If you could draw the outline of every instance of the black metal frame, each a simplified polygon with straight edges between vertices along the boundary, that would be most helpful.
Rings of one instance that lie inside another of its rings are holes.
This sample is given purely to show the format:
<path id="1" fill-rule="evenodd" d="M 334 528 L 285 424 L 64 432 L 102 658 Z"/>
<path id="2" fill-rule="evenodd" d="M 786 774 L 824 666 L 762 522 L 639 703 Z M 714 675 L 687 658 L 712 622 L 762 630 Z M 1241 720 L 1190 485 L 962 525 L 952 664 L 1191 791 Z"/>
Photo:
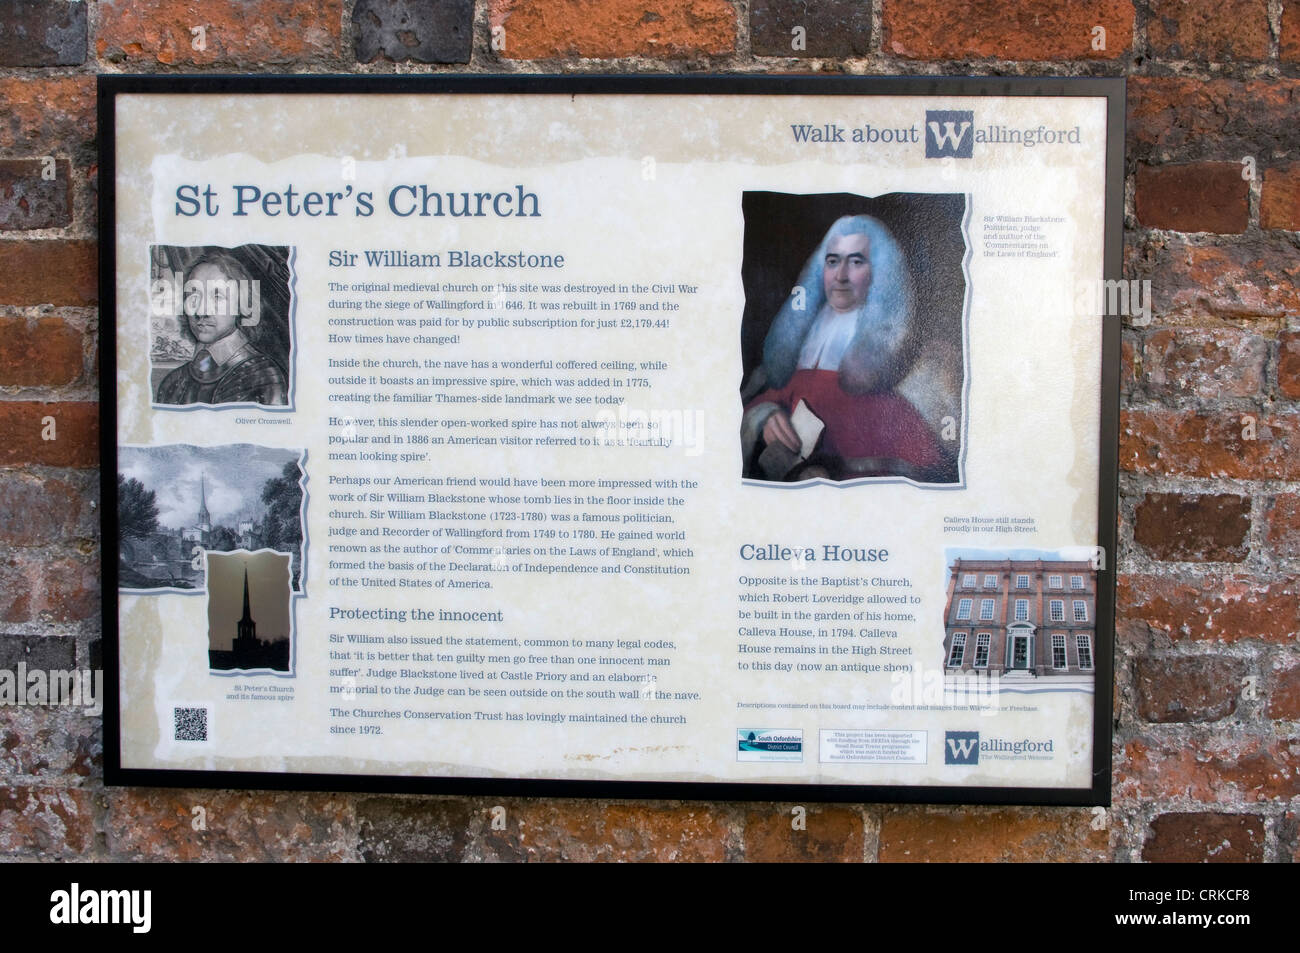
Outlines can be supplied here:
<path id="1" fill-rule="evenodd" d="M 1118 423 L 1121 341 L 1120 317 L 1105 318 L 1101 344 L 1101 399 L 1098 516 L 1098 542 L 1107 561 L 1098 577 L 1092 784 L 1089 788 L 834 785 L 795 783 L 598 781 L 522 778 L 452 778 L 123 768 L 120 753 L 116 467 L 117 463 L 116 318 L 115 96 L 134 93 L 251 95 L 262 94 L 556 94 L 763 95 L 1091 97 L 1107 100 L 1105 159 L 1104 279 L 1119 280 L 1122 270 L 1124 179 L 1125 80 L 1118 78 L 1001 77 L 889 77 L 589 75 L 333 75 L 99 75 L 98 84 L 99 182 L 100 426 L 103 628 L 105 669 L 104 780 L 111 785 L 565 797 L 1056 805 L 1110 805 L 1118 491 Z"/>

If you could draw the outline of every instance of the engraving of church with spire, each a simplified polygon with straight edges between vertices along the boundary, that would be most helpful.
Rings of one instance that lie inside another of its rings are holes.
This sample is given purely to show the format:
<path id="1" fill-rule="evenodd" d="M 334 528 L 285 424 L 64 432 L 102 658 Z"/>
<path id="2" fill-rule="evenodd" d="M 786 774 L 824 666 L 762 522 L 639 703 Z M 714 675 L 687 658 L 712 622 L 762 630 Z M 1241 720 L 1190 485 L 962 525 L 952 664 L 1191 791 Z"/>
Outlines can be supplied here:
<path id="1" fill-rule="evenodd" d="M 211 544 L 212 526 L 210 514 L 206 504 L 206 477 L 204 473 L 200 481 L 200 503 L 195 524 L 181 532 L 185 541 L 194 543 L 205 548 Z"/>

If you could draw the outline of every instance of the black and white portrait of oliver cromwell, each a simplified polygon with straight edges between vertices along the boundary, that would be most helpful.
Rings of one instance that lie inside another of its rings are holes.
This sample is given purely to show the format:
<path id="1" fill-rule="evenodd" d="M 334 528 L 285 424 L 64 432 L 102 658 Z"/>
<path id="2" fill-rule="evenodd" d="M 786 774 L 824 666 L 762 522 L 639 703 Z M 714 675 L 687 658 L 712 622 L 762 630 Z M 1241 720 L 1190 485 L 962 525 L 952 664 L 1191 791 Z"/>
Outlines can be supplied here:
<path id="1" fill-rule="evenodd" d="M 291 331 L 290 248 L 247 244 L 236 248 L 155 246 L 151 249 L 151 360 L 155 407 L 242 405 L 284 407 L 290 403 Z"/>

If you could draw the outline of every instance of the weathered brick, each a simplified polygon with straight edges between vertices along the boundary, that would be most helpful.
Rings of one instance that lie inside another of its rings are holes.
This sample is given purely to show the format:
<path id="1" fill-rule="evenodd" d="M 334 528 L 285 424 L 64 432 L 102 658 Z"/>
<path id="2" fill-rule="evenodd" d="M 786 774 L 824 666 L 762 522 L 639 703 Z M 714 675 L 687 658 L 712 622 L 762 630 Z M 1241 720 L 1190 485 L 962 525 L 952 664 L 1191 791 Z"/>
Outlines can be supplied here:
<path id="1" fill-rule="evenodd" d="M 101 609 L 100 576 L 98 560 L 86 561 L 70 558 L 45 563 L 42 568 L 41 592 L 37 601 L 36 619 L 46 622 L 74 622 L 98 617 Z"/>
<path id="2" fill-rule="evenodd" d="M 98 532 L 99 514 L 95 509 L 99 496 L 99 487 L 92 476 L 70 476 L 67 481 L 9 469 L 0 473 L 0 546 L 49 546 L 66 541 L 70 537 L 92 537 Z"/>
<path id="3" fill-rule="evenodd" d="M 0 783 L 33 782 L 76 784 L 102 774 L 102 745 L 99 739 L 99 714 L 88 714 L 85 708 L 15 707 L 0 708 Z M 103 700 L 93 688 L 91 701 L 97 700 L 102 709 Z"/>
<path id="4" fill-rule="evenodd" d="M 71 168 L 67 160 L 55 160 L 52 164 L 35 159 L 0 160 L 0 231 L 14 231 L 67 226 L 72 220 L 70 181 Z M 47 167 L 53 174 L 48 179 L 45 174 Z"/>
<path id="5" fill-rule="evenodd" d="M 428 63 L 468 63 L 471 57 L 473 16 L 473 0 L 358 0 L 352 15 L 355 40 L 355 55 L 358 62 L 369 63 L 381 56 L 394 61 L 407 60 Z"/>
<path id="6" fill-rule="evenodd" d="M 70 670 L 76 667 L 76 641 L 65 637 L 30 635 L 7 635 L 0 635 L 0 670 L 16 671 L 19 663 L 25 664 L 28 669 L 57 670 Z"/>
<path id="7" fill-rule="evenodd" d="M 1136 506 L 1134 539 L 1157 559 L 1184 561 L 1219 561 L 1240 562 L 1248 555 L 1251 501 L 1248 497 L 1226 494 L 1188 496 L 1171 493 L 1151 493 Z"/>
<path id="8" fill-rule="evenodd" d="M 94 142 L 96 119 L 95 111 L 96 97 L 94 76 L 36 77 L 10 76 L 0 78 L 0 103 L 5 103 L 0 118 L 0 148 L 7 152 L 35 156 L 57 152 L 66 154 L 74 148 Z"/>
<path id="9" fill-rule="evenodd" d="M 870 53 L 871 28 L 871 5 L 852 0 L 827 0 L 820 2 L 805 0 L 754 0 L 750 7 L 751 48 L 756 55 L 768 56 L 819 57 L 859 57 Z M 798 38 L 795 32 L 798 27 L 804 30 Z M 795 48 L 801 41 L 803 49 Z"/>
<path id="10" fill-rule="evenodd" d="M 266 792 L 200 791 L 112 788 L 108 790 L 107 843 L 114 860 L 149 861 L 262 862 L 336 861 L 349 858 L 353 813 L 350 798 L 337 794 L 279 794 Z M 207 830 L 194 829 L 201 817 Z"/>
<path id="11" fill-rule="evenodd" d="M 1279 821 L 1277 827 L 1278 832 L 1280 860 L 1283 862 L 1300 863 L 1300 812 L 1287 811 Z"/>
<path id="12" fill-rule="evenodd" d="M 1108 833 L 1104 830 L 1093 830 L 1091 813 L 1083 810 L 999 809 L 930 809 L 916 807 L 887 809 L 882 820 L 879 853 L 880 862 L 1057 862 L 1103 861 L 1109 859 Z"/>
<path id="13" fill-rule="evenodd" d="M 1263 388 L 1269 349 L 1268 341 L 1259 335 L 1234 328 L 1176 328 L 1151 331 L 1145 338 L 1142 364 L 1147 387 L 1154 396 L 1189 396 L 1203 398 L 1258 396 Z"/>
<path id="14" fill-rule="evenodd" d="M 1128 79 L 1127 150 L 1130 158 L 1140 161 L 1204 158 L 1220 159 L 1226 156 L 1261 156 L 1266 143 L 1270 154 L 1295 154 L 1300 148 L 1300 124 L 1294 121 L 1300 109 L 1300 79 L 1272 77 L 1251 80 L 1209 79 L 1198 76 L 1157 77 L 1133 76 Z"/>
<path id="15" fill-rule="evenodd" d="M 1156 723 L 1197 723 L 1218 721 L 1236 712 L 1245 666 L 1240 659 L 1198 656 L 1178 657 L 1140 658 L 1136 661 L 1135 681 L 1139 714 L 1146 721 Z"/>
<path id="16" fill-rule="evenodd" d="M 146 64 L 200 66 L 230 64 L 240 67 L 271 64 L 335 61 L 341 49 L 342 0 L 207 0 L 199 5 L 190 0 L 99 0 L 95 47 L 97 56 L 110 61 Z M 201 39 L 193 30 L 203 27 Z"/>
<path id="17" fill-rule="evenodd" d="M 1270 35 L 1266 0 L 1151 0 L 1147 32 L 1151 50 L 1157 57 L 1169 59 L 1190 59 L 1204 61 L 1249 61 L 1266 59 L 1269 53 Z"/>
<path id="18" fill-rule="evenodd" d="M 0 285 L 0 303 L 19 306 L 45 304 L 75 307 L 93 305 L 97 298 L 97 264 L 95 243 L 88 241 L 0 241 L 0 273 L 6 277 Z"/>
<path id="19" fill-rule="evenodd" d="M 17 786 L 0 786 L 0 853 L 30 858 L 81 859 L 92 848 L 94 839 L 94 808 L 91 794 L 88 790 Z"/>
<path id="20" fill-rule="evenodd" d="M 72 66 L 84 63 L 87 53 L 87 2 L 51 2 L 47 0 L 6 0 L 0 20 L 0 66 L 21 67 Z"/>
<path id="21" fill-rule="evenodd" d="M 1275 661 L 1266 690 L 1268 718 L 1279 720 L 1300 720 L 1300 660 L 1291 657 Z"/>
<path id="22" fill-rule="evenodd" d="M 0 401 L 0 433 L 6 434 L 6 440 L 0 444 L 0 466 L 17 466 L 27 464 L 42 464 L 52 466 L 85 467 L 95 466 L 98 462 L 99 421 L 97 404 L 82 402 L 62 402 Z M 51 432 L 47 418 L 54 420 Z M 43 435 L 51 433 L 54 439 L 46 439 Z"/>
<path id="23" fill-rule="evenodd" d="M 1300 258 L 1284 237 L 1276 236 L 1227 245 L 1194 245 L 1174 236 L 1151 236 L 1129 248 L 1125 263 L 1131 278 L 1151 280 L 1152 310 L 1163 317 L 1194 321 L 1225 319 L 1235 321 L 1265 319 L 1272 324 L 1300 311 Z"/>
<path id="24" fill-rule="evenodd" d="M 1185 797 L 1205 803 L 1284 801 L 1300 795 L 1300 740 L 1269 741 L 1255 737 L 1248 737 L 1228 743 L 1200 738 L 1193 744 L 1182 738 L 1138 738 L 1127 743 L 1116 765 L 1115 797 L 1125 799 L 1143 799 Z"/>
<path id="25" fill-rule="evenodd" d="M 1285 558 L 1300 557 L 1300 494 L 1283 493 L 1275 497 L 1268 513 L 1265 539 L 1276 555 Z"/>
<path id="26" fill-rule="evenodd" d="M 1128 624 L 1144 625 L 1174 641 L 1209 641 L 1231 643 L 1243 640 L 1257 640 L 1277 644 L 1288 644 L 1300 634 L 1300 586 L 1295 579 L 1267 580 L 1237 574 L 1226 578 L 1219 574 L 1201 575 L 1185 574 L 1177 578 L 1121 573 L 1118 577 L 1117 610 L 1121 626 Z"/>
<path id="27" fill-rule="evenodd" d="M 862 863 L 865 837 L 863 819 L 860 811 L 845 807 L 827 807 L 807 809 L 804 816 L 805 830 L 796 830 L 792 828 L 793 815 L 787 805 L 772 805 L 763 807 L 751 807 L 746 814 L 744 834 L 745 859 L 750 862 L 831 862 Z"/>
<path id="28" fill-rule="evenodd" d="M 71 383 L 82 376 L 84 367 L 83 334 L 60 318 L 48 317 L 31 321 L 21 318 L 0 318 L 0 386 L 58 386 Z"/>
<path id="29" fill-rule="evenodd" d="M 85 561 L 69 558 L 52 560 L 34 557 L 22 551 L 12 551 L 0 556 L 0 622 L 74 622 L 96 617 L 100 610 L 100 593 L 97 562 Z"/>
<path id="30" fill-rule="evenodd" d="M 1290 331 L 1281 333 L 1279 340 L 1278 382 L 1280 395 L 1293 400 L 1300 400 L 1300 332 Z"/>
<path id="31" fill-rule="evenodd" d="M 1263 228 L 1293 230 L 1300 230 L 1300 162 L 1270 167 L 1263 170 L 1261 188 L 1260 223 Z"/>
<path id="32" fill-rule="evenodd" d="M 492 28 L 504 28 L 504 58 L 533 59 L 567 56 L 607 58 L 635 55 L 673 57 L 729 53 L 734 49 L 737 29 L 735 8 L 726 0 L 654 0 L 634 5 L 605 0 L 489 0 L 489 15 Z"/>
<path id="33" fill-rule="evenodd" d="M 1124 54 L 1132 42 L 1135 11 L 1130 0 L 1084 0 L 1066 5 L 1038 0 L 945 0 L 886 0 L 883 9 L 884 47 L 887 53 L 915 59 L 992 58 L 1018 60 L 1051 60 L 1114 59 Z M 1105 28 L 1105 49 L 1094 49 L 1094 26 Z"/>
<path id="34" fill-rule="evenodd" d="M 706 861 L 713 862 L 726 860 L 732 821 L 731 808 L 722 803 L 694 804 L 602 803 L 556 799 L 505 803 L 507 831 L 484 833 L 483 859 L 496 860 L 600 862 L 607 861 Z"/>
<path id="35" fill-rule="evenodd" d="M 1145 226 L 1187 232 L 1239 233 L 1246 231 L 1249 217 L 1249 182 L 1242 177 L 1242 166 L 1235 162 L 1200 162 L 1177 165 L 1139 165 L 1137 170 L 1135 201 L 1139 221 Z"/>
<path id="36" fill-rule="evenodd" d="M 406 799 L 388 797 L 363 799 L 356 804 L 359 838 L 358 850 L 366 862 L 455 862 L 462 859 L 471 828 L 483 813 L 472 802 L 462 799 Z"/>
<path id="37" fill-rule="evenodd" d="M 1263 862 L 1265 833 L 1263 818 L 1257 815 L 1199 812 L 1195 813 L 1171 813 L 1159 815 L 1152 822 L 1150 835 L 1143 845 L 1142 860 L 1149 862 L 1195 863 L 1210 862 Z"/>
<path id="38" fill-rule="evenodd" d="M 1141 338 L 1132 332 L 1124 331 L 1121 342 L 1121 354 L 1120 377 L 1121 393 L 1128 395 L 1135 389 L 1140 371 L 1143 344 Z"/>
<path id="39" fill-rule="evenodd" d="M 1227 411 L 1213 413 L 1155 409 L 1121 411 L 1120 442 L 1120 469 L 1137 473 L 1253 480 L 1268 479 L 1295 480 L 1300 478 L 1300 414 Z"/>
<path id="40" fill-rule="evenodd" d="M 1283 0 L 1279 48 L 1279 55 L 1282 60 L 1288 62 L 1300 62 L 1300 3 L 1295 0 Z"/>

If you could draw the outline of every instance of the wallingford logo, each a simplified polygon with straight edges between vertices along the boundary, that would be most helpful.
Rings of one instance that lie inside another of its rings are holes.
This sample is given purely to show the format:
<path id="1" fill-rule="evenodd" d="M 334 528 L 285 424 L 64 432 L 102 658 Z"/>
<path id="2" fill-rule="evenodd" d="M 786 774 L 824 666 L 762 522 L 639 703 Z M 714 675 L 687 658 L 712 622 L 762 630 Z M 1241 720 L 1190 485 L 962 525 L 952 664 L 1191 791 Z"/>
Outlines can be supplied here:
<path id="1" fill-rule="evenodd" d="M 956 158 L 973 158 L 974 130 L 973 111 L 945 110 L 927 110 L 925 126 L 925 158 L 941 158 L 950 156 Z"/>
<path id="2" fill-rule="evenodd" d="M 979 732 L 961 731 L 946 731 L 945 737 L 944 764 L 978 764 L 979 758 Z"/>

